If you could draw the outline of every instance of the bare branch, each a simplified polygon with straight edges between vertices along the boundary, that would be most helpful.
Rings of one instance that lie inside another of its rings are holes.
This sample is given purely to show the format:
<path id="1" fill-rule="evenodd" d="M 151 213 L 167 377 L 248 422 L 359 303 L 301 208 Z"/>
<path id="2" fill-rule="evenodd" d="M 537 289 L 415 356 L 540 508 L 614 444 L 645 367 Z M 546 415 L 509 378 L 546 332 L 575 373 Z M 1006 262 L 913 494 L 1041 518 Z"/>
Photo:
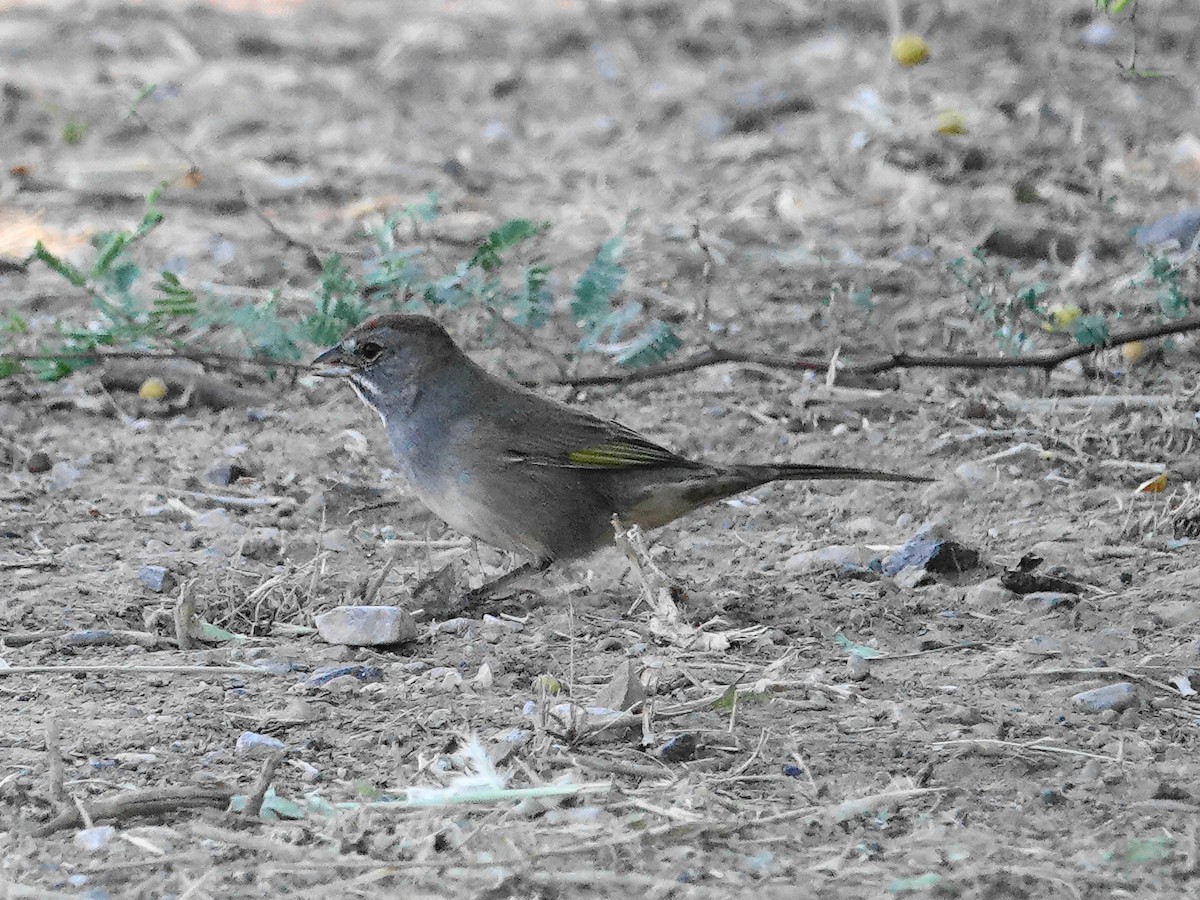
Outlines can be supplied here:
<path id="1" fill-rule="evenodd" d="M 1112 334 L 1102 346 L 1078 346 L 1022 356 L 977 356 L 965 354 L 937 355 L 915 355 L 902 352 L 886 357 L 862 361 L 846 360 L 838 364 L 839 373 L 867 375 L 902 369 L 928 368 L 987 369 L 1039 369 L 1048 372 L 1065 362 L 1094 353 L 1099 350 L 1132 342 L 1200 330 L 1200 315 L 1163 324 L 1132 329 Z M 714 348 L 685 359 L 627 372 L 556 379 L 549 383 L 576 387 L 631 384 L 680 374 L 723 363 L 747 363 L 782 370 L 824 372 L 829 368 L 829 360 L 809 358 L 791 358 L 774 354 L 756 353 Z"/>

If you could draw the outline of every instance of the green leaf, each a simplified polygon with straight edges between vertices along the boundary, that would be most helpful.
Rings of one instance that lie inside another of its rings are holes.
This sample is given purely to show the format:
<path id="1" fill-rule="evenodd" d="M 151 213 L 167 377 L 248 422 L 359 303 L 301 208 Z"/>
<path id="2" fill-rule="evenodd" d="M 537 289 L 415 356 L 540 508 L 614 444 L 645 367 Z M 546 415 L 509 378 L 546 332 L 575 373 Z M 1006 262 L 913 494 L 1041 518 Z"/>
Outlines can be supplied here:
<path id="1" fill-rule="evenodd" d="M 1101 346 L 1105 344 L 1109 337 L 1108 325 L 1104 317 L 1100 315 L 1087 315 L 1076 319 L 1071 326 L 1071 333 L 1076 342 L 1084 346 Z"/>
<path id="2" fill-rule="evenodd" d="M 553 297 L 547 283 L 549 278 L 550 267 L 545 265 L 532 265 L 525 270 L 522 289 L 514 294 L 508 299 L 508 303 L 514 310 L 513 322 L 522 327 L 532 329 L 540 328 L 549 320 Z"/>
<path id="3" fill-rule="evenodd" d="M 42 242 L 38 240 L 31 256 L 42 263 L 76 287 L 83 287 L 87 282 L 87 276 L 81 271 L 75 267 L 47 249 Z"/>
<path id="4" fill-rule="evenodd" d="M 84 123 L 74 120 L 70 120 L 64 124 L 62 131 L 62 139 L 65 144 L 73 146 L 81 143 L 87 131 L 87 127 Z"/>
<path id="5" fill-rule="evenodd" d="M 245 636 L 233 633 L 211 623 L 202 620 L 199 624 L 198 630 L 199 632 L 198 636 L 200 640 L 210 643 L 220 643 L 230 641 L 234 641 L 245 640 Z"/>
<path id="6" fill-rule="evenodd" d="M 0 353 L 0 379 L 8 378 L 18 373 L 22 370 L 22 363 L 18 360 L 6 358 Z"/>
<path id="7" fill-rule="evenodd" d="M 429 223 L 435 220 L 440 213 L 440 196 L 438 192 L 434 191 L 428 193 L 423 200 L 405 206 L 400 213 L 402 217 L 410 220 L 415 223 Z"/>
<path id="8" fill-rule="evenodd" d="M 1169 319 L 1178 319 L 1186 317 L 1189 311 L 1190 303 L 1186 295 L 1177 286 L 1173 285 L 1166 290 L 1159 293 L 1156 298 L 1161 312 Z"/>
<path id="9" fill-rule="evenodd" d="M 108 273 L 108 282 L 118 294 L 128 294 L 140 276 L 141 271 L 138 265 L 130 260 L 126 260 L 113 267 Z"/>
<path id="10" fill-rule="evenodd" d="M 115 232 L 95 236 L 94 242 L 99 251 L 93 264 L 92 271 L 93 275 L 98 277 L 105 274 L 125 248 L 131 236 L 124 232 Z"/>
<path id="11" fill-rule="evenodd" d="M 147 99 L 154 94 L 157 88 L 157 83 L 151 83 L 143 87 L 135 97 L 130 108 L 130 113 L 135 112 L 140 105 Z"/>
<path id="12" fill-rule="evenodd" d="M 934 872 L 927 872 L 918 876 L 893 880 L 887 887 L 887 893 L 901 894 L 925 891 L 935 887 L 943 882 L 943 876 Z"/>
<path id="13" fill-rule="evenodd" d="M 883 657 L 882 652 L 875 648 L 865 645 L 855 643 L 845 636 L 843 633 L 839 632 L 834 637 L 835 641 L 842 647 L 851 653 L 867 659 Z"/>
<path id="14" fill-rule="evenodd" d="M 501 253 L 535 236 L 548 228 L 550 223 L 535 223 L 526 219 L 514 219 L 506 222 L 489 234 L 486 240 L 467 264 L 468 268 L 479 268 L 485 271 L 493 271 L 502 264 Z"/>
<path id="15" fill-rule="evenodd" d="M 622 284 L 627 272 L 619 261 L 623 248 L 622 236 L 615 236 L 601 245 L 594 259 L 576 283 L 571 308 L 574 319 L 583 328 L 595 327 L 611 310 L 611 300 Z"/>
<path id="16" fill-rule="evenodd" d="M 873 312 L 877 305 L 872 301 L 873 289 L 868 286 L 851 294 L 850 299 L 853 304 L 867 312 Z"/>
<path id="17" fill-rule="evenodd" d="M 1040 314 L 1044 314 L 1038 301 L 1050 290 L 1051 286 L 1044 282 L 1039 282 L 1021 289 L 1015 296 L 1016 301 L 1025 309 Z"/>
<path id="18" fill-rule="evenodd" d="M 304 805 L 278 795 L 272 785 L 265 793 L 258 813 L 264 818 L 273 820 L 280 819 L 300 820 L 306 817 L 306 809 Z M 235 795 L 230 802 L 230 809 L 235 812 L 242 812 L 249 801 L 248 795 Z"/>
<path id="19" fill-rule="evenodd" d="M 24 334 L 28 333 L 28 326 L 24 319 L 16 312 L 11 312 L 0 324 L 0 331 L 12 334 Z"/>
<path id="20" fill-rule="evenodd" d="M 628 346 L 613 357 L 618 365 L 632 368 L 643 367 L 665 360 L 682 346 L 682 342 L 671 326 L 660 320 L 652 320 L 643 332 L 630 342 Z"/>
<path id="21" fill-rule="evenodd" d="M 1157 836 L 1159 837 L 1129 840 L 1122 855 L 1124 863 L 1134 865 L 1143 865 L 1161 861 L 1171 856 L 1174 842 L 1174 838 L 1169 835 Z"/>
<path id="22" fill-rule="evenodd" d="M 729 686 L 717 700 L 713 702 L 712 709 L 718 711 L 732 711 L 737 701 L 737 681 Z"/>

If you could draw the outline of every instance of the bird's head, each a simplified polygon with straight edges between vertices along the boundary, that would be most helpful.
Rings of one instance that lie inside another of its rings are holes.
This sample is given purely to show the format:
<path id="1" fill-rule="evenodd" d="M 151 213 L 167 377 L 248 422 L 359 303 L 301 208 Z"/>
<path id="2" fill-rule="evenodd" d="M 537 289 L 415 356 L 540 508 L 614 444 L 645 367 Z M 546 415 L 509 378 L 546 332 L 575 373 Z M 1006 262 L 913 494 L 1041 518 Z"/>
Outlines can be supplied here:
<path id="1" fill-rule="evenodd" d="M 345 378 L 364 402 L 384 415 L 411 399 L 413 387 L 420 387 L 421 379 L 428 378 L 465 357 L 444 328 L 432 318 L 415 315 L 389 314 L 371 318 L 347 332 L 339 343 L 317 356 L 311 364 L 313 373 L 320 377 Z"/>

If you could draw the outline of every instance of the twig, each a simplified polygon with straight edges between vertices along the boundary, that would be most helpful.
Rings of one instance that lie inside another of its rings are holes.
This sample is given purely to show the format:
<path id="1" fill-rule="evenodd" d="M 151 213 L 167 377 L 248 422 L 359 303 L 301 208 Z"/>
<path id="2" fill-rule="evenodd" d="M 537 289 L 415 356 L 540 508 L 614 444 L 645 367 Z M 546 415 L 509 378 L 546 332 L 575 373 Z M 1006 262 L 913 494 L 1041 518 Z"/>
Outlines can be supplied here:
<path id="1" fill-rule="evenodd" d="M 219 787 L 203 787 L 177 788 L 169 787 L 130 791 L 111 798 L 94 801 L 87 806 L 87 813 L 93 820 L 114 819 L 119 820 L 139 816 L 163 814 L 191 808 L 227 806 L 234 793 L 231 789 Z M 79 810 L 72 808 L 37 827 L 32 834 L 38 837 L 46 836 L 62 829 L 74 827 L 82 822 L 83 818 Z"/>
<path id="2" fill-rule="evenodd" d="M 958 739 L 936 742 L 931 745 L 935 748 L 966 745 L 1007 748 L 1019 751 L 1031 751 L 1052 754 L 1057 754 L 1083 757 L 1107 762 L 1120 763 L 1120 759 L 1114 757 L 1068 748 L 1044 745 L 1040 743 L 1041 739 L 1037 739 L 1027 742 L 1014 742 L 996 739 L 976 738 Z"/>
<path id="3" fill-rule="evenodd" d="M 242 675 L 274 675 L 273 671 L 247 666 L 158 665 L 129 666 L 96 664 L 78 664 L 76 665 L 35 665 L 0 667 L 0 677 L 27 674 L 219 674 Z"/>
<path id="4" fill-rule="evenodd" d="M 0 360 L 8 360 L 21 362 L 54 360 L 99 362 L 107 359 L 162 360 L 183 360 L 205 365 L 221 364 L 232 365 L 250 365 L 267 368 L 276 368 L 302 372 L 311 369 L 307 363 L 257 357 L 248 357 L 213 351 L 204 351 L 180 348 L 172 350 L 120 350 L 102 349 L 65 353 L 16 353 L 0 349 Z"/>
<path id="5" fill-rule="evenodd" d="M 48 762 L 49 794 L 52 803 L 56 809 L 62 809 L 66 804 L 66 792 L 64 782 L 64 765 L 61 752 L 61 742 L 59 724 L 57 718 L 51 714 L 45 724 L 45 739 Z"/>
<path id="6" fill-rule="evenodd" d="M 873 375 L 895 370 L 920 368 L 995 369 L 1039 369 L 1049 372 L 1064 362 L 1091 354 L 1099 350 L 1137 341 L 1200 330 L 1200 315 L 1168 323 L 1132 329 L 1112 334 L 1101 346 L 1078 346 L 1022 356 L 978 356 L 959 354 L 922 356 L 900 353 L 874 360 L 842 361 L 837 369 L 842 374 Z M 722 363 L 738 363 L 759 365 L 767 368 L 799 371 L 828 372 L 830 361 L 822 359 L 786 357 L 781 355 L 712 348 L 685 359 L 622 373 L 573 377 L 549 382 L 556 385 L 576 386 L 626 385 L 688 372 Z"/>
<path id="7" fill-rule="evenodd" d="M 192 581 L 186 581 L 180 587 L 180 593 L 173 611 L 173 619 L 177 642 L 180 650 L 186 651 L 192 649 L 193 645 L 192 633 L 195 622 L 195 602 L 191 591 Z"/>
<path id="8" fill-rule="evenodd" d="M 245 182 L 240 179 L 234 179 L 240 194 L 249 209 L 267 226 L 270 231 L 282 240 L 285 244 L 299 248 L 304 252 L 310 265 L 318 272 L 322 271 L 324 267 L 324 260 L 319 249 L 313 244 L 288 232 L 273 219 L 268 214 L 258 199 Z"/>
<path id="9" fill-rule="evenodd" d="M 292 498 L 284 496 L 258 496 L 252 497 L 228 494 L 215 494 L 179 489 L 170 489 L 173 493 L 194 499 L 204 500 L 216 505 L 239 509 L 257 509 L 266 507 L 285 506 L 295 507 L 299 504 Z"/>
<path id="10" fill-rule="evenodd" d="M 577 765 L 583 768 L 608 774 L 615 774 L 642 779 L 646 778 L 676 780 L 680 777 L 667 768 L 638 764 L 617 759 L 611 760 L 574 752 L 570 755 L 560 755 L 556 757 L 557 761 Z"/>
<path id="11" fill-rule="evenodd" d="M 1128 343 L 1200 330 L 1200 315 L 1161 325 L 1151 326 L 1114 333 L 1102 346 L 1080 346 L 1024 356 L 916 355 L 901 353 L 875 360 L 839 361 L 838 372 L 842 374 L 871 375 L 896 370 L 923 368 L 952 368 L 972 370 L 1007 369 L 1041 369 L 1048 372 L 1065 362 L 1108 348 Z M 716 365 L 729 363 L 753 365 L 779 370 L 828 372 L 829 360 L 711 348 L 685 359 L 621 373 L 553 378 L 547 381 L 524 383 L 578 387 L 632 384 L 689 372 Z M 248 365 L 302 372 L 311 370 L 307 363 L 188 349 L 170 350 L 103 350 L 67 353 L 16 353 L 0 350 L 0 360 L 20 361 L 134 359 L 186 360 L 203 365 Z"/>
<path id="12" fill-rule="evenodd" d="M 701 323 L 707 332 L 710 310 L 710 303 L 716 265 L 711 246 L 702 238 L 699 221 L 693 223 L 692 237 L 704 255 L 705 259 L 702 271 L 702 276 L 704 284 L 704 290 L 701 307 Z"/>
<path id="13" fill-rule="evenodd" d="M 278 767 L 285 755 L 285 751 L 275 751 L 264 762 L 260 773 L 248 798 L 242 813 L 242 818 L 257 818 L 260 814 L 264 799 L 274 777 Z"/>
<path id="14" fill-rule="evenodd" d="M 286 244 L 303 250 L 316 271 L 321 271 L 324 265 L 324 260 L 315 245 L 293 235 L 284 229 L 269 216 L 259 200 L 242 179 L 234 176 L 233 180 L 245 204 L 270 230 Z M 184 177 L 195 177 L 201 175 L 205 168 L 195 154 L 176 140 L 155 122 L 143 115 L 136 104 L 129 110 L 129 115 L 154 134 L 165 143 L 188 164 L 189 168 Z"/>

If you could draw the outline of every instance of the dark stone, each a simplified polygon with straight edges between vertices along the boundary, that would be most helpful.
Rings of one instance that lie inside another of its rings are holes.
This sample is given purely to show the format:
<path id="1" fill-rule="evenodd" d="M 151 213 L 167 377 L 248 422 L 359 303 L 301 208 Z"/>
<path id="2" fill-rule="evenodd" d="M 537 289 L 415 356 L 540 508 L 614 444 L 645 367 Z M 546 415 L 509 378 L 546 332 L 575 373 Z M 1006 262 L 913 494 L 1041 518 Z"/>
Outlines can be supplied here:
<path id="1" fill-rule="evenodd" d="M 659 754 L 663 761 L 673 763 L 680 763 L 689 761 L 695 758 L 697 747 L 696 735 L 685 733 L 668 740 L 659 750 Z"/>

